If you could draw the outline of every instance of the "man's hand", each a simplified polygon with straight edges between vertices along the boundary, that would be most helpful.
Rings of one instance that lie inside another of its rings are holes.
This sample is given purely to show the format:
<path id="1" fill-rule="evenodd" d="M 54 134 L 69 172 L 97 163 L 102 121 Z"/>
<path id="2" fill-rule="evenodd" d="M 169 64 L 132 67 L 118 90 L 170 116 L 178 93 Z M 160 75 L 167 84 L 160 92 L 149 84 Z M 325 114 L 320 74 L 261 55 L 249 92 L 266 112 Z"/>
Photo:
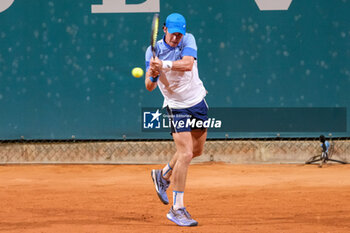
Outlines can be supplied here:
<path id="1" fill-rule="evenodd" d="M 157 70 L 153 68 L 151 67 L 153 66 L 150 66 L 149 71 L 149 75 L 152 77 L 157 77 L 159 74 L 159 70 Z"/>
<path id="2" fill-rule="evenodd" d="M 160 71 L 162 69 L 162 65 L 163 65 L 161 60 L 157 57 L 153 58 L 153 56 L 150 61 L 150 67 L 154 69 L 155 70 Z"/>

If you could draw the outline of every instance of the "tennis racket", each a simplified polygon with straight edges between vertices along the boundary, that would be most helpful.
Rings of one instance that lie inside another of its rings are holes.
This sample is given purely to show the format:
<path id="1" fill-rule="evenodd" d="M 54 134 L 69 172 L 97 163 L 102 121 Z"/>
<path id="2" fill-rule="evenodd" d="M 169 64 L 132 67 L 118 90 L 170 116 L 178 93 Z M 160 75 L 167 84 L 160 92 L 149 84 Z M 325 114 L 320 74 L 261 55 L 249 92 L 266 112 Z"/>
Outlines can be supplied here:
<path id="1" fill-rule="evenodd" d="M 155 58 L 156 54 L 155 52 L 155 48 L 157 40 L 158 31 L 159 23 L 159 14 L 155 14 L 153 17 L 151 33 L 151 49 L 153 54 L 153 58 Z"/>

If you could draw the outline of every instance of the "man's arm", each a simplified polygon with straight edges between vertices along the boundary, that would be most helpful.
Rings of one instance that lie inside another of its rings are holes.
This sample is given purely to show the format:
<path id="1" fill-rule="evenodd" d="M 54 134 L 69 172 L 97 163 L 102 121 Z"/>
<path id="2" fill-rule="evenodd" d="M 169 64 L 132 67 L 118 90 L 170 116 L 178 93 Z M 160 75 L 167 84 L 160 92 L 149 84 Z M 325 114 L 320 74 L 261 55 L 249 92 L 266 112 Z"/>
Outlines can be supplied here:
<path id="1" fill-rule="evenodd" d="M 147 90 L 149 91 L 153 91 L 157 86 L 157 81 L 159 74 L 160 73 L 151 66 L 150 67 L 146 73 L 145 84 Z M 151 61 L 152 63 L 152 60 Z"/>
<path id="2" fill-rule="evenodd" d="M 145 55 L 146 65 L 145 85 L 145 86 L 148 91 L 153 91 L 157 86 L 157 82 L 159 74 L 159 71 L 157 70 L 150 64 L 152 60 L 154 60 L 150 45 L 147 50 Z"/>
<path id="3" fill-rule="evenodd" d="M 150 65 L 151 63 L 151 67 L 153 67 L 158 70 L 167 69 L 177 71 L 191 71 L 193 67 L 194 59 L 194 57 L 190 56 L 184 56 L 181 60 L 173 61 L 165 61 L 159 60 L 156 56 L 155 60 L 151 60 Z"/>

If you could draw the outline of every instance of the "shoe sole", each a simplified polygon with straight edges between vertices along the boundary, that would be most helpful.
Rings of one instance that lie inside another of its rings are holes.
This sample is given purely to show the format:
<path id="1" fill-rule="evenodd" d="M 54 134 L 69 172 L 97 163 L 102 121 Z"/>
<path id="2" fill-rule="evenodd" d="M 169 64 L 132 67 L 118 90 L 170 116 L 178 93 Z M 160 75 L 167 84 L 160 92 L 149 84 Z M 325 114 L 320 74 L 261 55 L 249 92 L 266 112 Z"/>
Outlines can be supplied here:
<path id="1" fill-rule="evenodd" d="M 189 225 L 182 225 L 177 222 L 173 219 L 172 219 L 171 215 L 167 214 L 167 218 L 171 221 L 178 225 L 178 226 L 185 227 L 191 227 L 198 226 L 198 222 L 193 223 Z"/>
<path id="2" fill-rule="evenodd" d="M 168 202 L 167 201 L 162 199 L 161 194 L 160 196 L 159 191 L 156 181 L 156 177 L 155 170 L 152 170 L 151 172 L 151 176 L 154 184 L 155 186 L 156 192 L 159 198 L 163 204 L 167 205 L 170 203 Z"/>

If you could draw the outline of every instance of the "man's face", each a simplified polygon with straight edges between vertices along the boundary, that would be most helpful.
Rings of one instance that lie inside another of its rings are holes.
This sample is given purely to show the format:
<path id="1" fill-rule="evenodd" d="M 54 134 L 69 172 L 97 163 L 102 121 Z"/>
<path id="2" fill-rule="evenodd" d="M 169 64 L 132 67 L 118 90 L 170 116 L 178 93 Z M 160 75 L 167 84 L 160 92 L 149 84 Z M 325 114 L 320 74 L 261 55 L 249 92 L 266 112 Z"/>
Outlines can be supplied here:
<path id="1" fill-rule="evenodd" d="M 176 47 L 180 42 L 183 37 L 183 34 L 177 32 L 175 33 L 169 33 L 166 27 L 164 27 L 163 30 L 165 34 L 165 42 L 172 47 Z"/>

